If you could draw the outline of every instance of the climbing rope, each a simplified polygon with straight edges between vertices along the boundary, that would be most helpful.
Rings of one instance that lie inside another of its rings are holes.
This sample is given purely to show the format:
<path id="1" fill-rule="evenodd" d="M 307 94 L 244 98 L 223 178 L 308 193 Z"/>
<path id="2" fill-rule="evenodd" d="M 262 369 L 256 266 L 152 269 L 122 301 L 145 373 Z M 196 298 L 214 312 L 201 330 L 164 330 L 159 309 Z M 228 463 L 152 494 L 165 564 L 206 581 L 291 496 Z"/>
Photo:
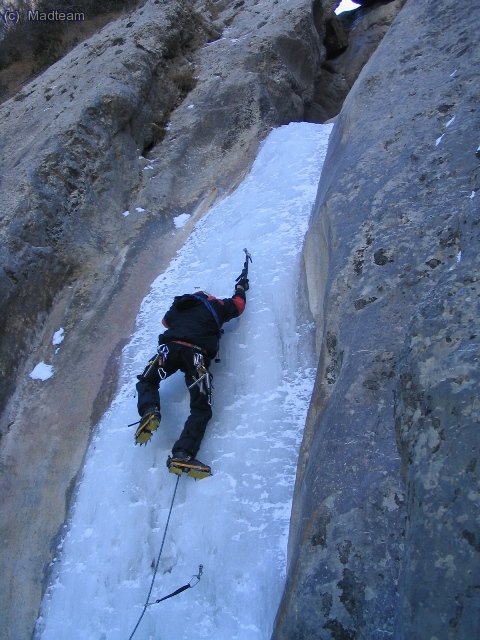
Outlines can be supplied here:
<path id="1" fill-rule="evenodd" d="M 166 523 L 162 541 L 151 582 L 149 591 L 141 614 L 129 638 L 131 640 L 133 637 L 146 611 L 148 606 L 153 603 L 149 602 L 160 561 L 165 541 L 170 519 L 176 495 L 178 484 L 181 476 L 179 475 L 177 478 L 173 495 Z"/>

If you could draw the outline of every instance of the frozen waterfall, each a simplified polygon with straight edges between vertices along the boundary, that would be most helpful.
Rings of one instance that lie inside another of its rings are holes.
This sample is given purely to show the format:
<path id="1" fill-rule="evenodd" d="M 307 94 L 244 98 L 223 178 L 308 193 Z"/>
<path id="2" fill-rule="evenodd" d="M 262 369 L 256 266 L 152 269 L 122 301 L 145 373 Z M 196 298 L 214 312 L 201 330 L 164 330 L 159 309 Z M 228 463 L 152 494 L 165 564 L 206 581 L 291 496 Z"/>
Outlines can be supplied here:
<path id="1" fill-rule="evenodd" d="M 156 347 L 161 318 L 175 295 L 202 289 L 222 298 L 231 295 L 244 259 L 243 246 L 251 251 L 250 287 L 245 314 L 225 325 L 220 352 L 221 362 L 210 367 L 214 377 L 214 414 L 197 457 L 212 466 L 214 476 L 198 482 L 182 476 L 151 598 L 157 599 L 189 581 L 201 563 L 205 570 L 199 585 L 169 600 L 149 607 L 134 637 L 139 639 L 269 640 L 285 577 L 287 537 L 298 450 L 314 379 L 313 329 L 298 308 L 302 245 L 315 197 L 332 125 L 295 123 L 273 130 L 263 144 L 249 175 L 233 193 L 205 214 L 166 271 L 157 277 L 139 312 L 136 329 L 122 355 L 122 371 L 116 398 L 95 430 L 69 522 L 52 571 L 52 582 L 44 599 L 35 637 L 45 640 L 127 640 L 142 611 L 162 537 L 176 480 L 166 469 L 165 461 L 188 413 L 188 395 L 181 372 L 161 383 L 162 423 L 147 447 L 134 447 L 134 429 L 125 426 L 137 420 L 134 382 Z"/>

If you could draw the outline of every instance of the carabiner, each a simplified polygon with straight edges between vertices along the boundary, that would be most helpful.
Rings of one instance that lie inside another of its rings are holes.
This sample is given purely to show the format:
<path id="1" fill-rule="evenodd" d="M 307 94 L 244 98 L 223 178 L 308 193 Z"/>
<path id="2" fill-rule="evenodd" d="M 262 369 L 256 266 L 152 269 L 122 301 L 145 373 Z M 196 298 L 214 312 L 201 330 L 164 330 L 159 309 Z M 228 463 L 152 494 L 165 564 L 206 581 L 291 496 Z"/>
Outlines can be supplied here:
<path id="1" fill-rule="evenodd" d="M 203 573 L 203 566 L 201 563 L 199 566 L 199 570 L 198 574 L 194 575 L 191 579 L 189 583 L 189 585 L 191 588 L 197 585 L 200 581 L 201 577 Z M 192 581 L 196 580 L 195 581 L 195 582 Z"/>

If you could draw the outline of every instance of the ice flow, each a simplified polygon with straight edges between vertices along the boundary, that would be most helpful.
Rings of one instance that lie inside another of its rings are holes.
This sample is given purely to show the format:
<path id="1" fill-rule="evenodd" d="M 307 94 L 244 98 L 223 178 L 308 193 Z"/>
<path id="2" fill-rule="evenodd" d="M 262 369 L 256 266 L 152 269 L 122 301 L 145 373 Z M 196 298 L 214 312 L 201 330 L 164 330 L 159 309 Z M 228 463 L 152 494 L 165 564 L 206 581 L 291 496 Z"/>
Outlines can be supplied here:
<path id="1" fill-rule="evenodd" d="M 225 325 L 219 362 L 211 367 L 214 378 L 214 412 L 198 457 L 212 466 L 214 476 L 199 482 L 182 476 L 152 594 L 154 600 L 185 584 L 203 563 L 204 573 L 199 585 L 161 604 L 150 606 L 134 636 L 137 640 L 175 636 L 178 640 L 269 640 L 283 585 L 286 567 L 286 547 L 298 448 L 313 384 L 315 364 L 311 325 L 301 312 L 299 285 L 302 244 L 309 220 L 332 125 L 295 123 L 273 130 L 260 149 L 252 170 L 236 191 L 212 208 L 196 227 L 167 270 L 158 276 L 141 306 L 135 331 L 123 353 L 119 389 L 111 406 L 97 425 L 64 538 L 59 547 L 35 636 L 44 640 L 127 640 L 140 614 L 149 588 L 176 479 L 166 470 L 165 461 L 188 413 L 188 395 L 180 372 L 161 384 L 162 423 L 147 447 L 134 447 L 134 429 L 125 426 L 136 419 L 135 380 L 156 348 L 161 319 L 176 295 L 202 289 L 224 298 L 230 295 L 244 259 L 243 247 L 251 251 L 250 288 L 245 314 Z"/>

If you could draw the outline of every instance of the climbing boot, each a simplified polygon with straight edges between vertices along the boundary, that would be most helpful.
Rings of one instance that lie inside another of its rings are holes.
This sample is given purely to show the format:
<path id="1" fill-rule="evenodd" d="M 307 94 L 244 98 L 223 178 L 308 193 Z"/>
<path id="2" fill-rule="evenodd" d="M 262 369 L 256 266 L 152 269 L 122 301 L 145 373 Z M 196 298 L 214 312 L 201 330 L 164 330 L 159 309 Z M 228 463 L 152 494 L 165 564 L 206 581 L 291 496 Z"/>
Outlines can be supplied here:
<path id="1" fill-rule="evenodd" d="M 159 427 L 160 419 L 160 414 L 159 409 L 155 407 L 155 408 L 148 410 L 142 417 L 135 434 L 135 444 L 138 444 L 142 445 L 147 443 L 150 439 L 154 431 Z"/>
<path id="2" fill-rule="evenodd" d="M 182 450 L 174 452 L 171 457 L 169 455 L 167 462 L 167 467 L 170 473 L 180 475 L 184 473 L 196 479 L 201 479 L 213 475 L 210 467 L 193 458 L 194 457 Z"/>

